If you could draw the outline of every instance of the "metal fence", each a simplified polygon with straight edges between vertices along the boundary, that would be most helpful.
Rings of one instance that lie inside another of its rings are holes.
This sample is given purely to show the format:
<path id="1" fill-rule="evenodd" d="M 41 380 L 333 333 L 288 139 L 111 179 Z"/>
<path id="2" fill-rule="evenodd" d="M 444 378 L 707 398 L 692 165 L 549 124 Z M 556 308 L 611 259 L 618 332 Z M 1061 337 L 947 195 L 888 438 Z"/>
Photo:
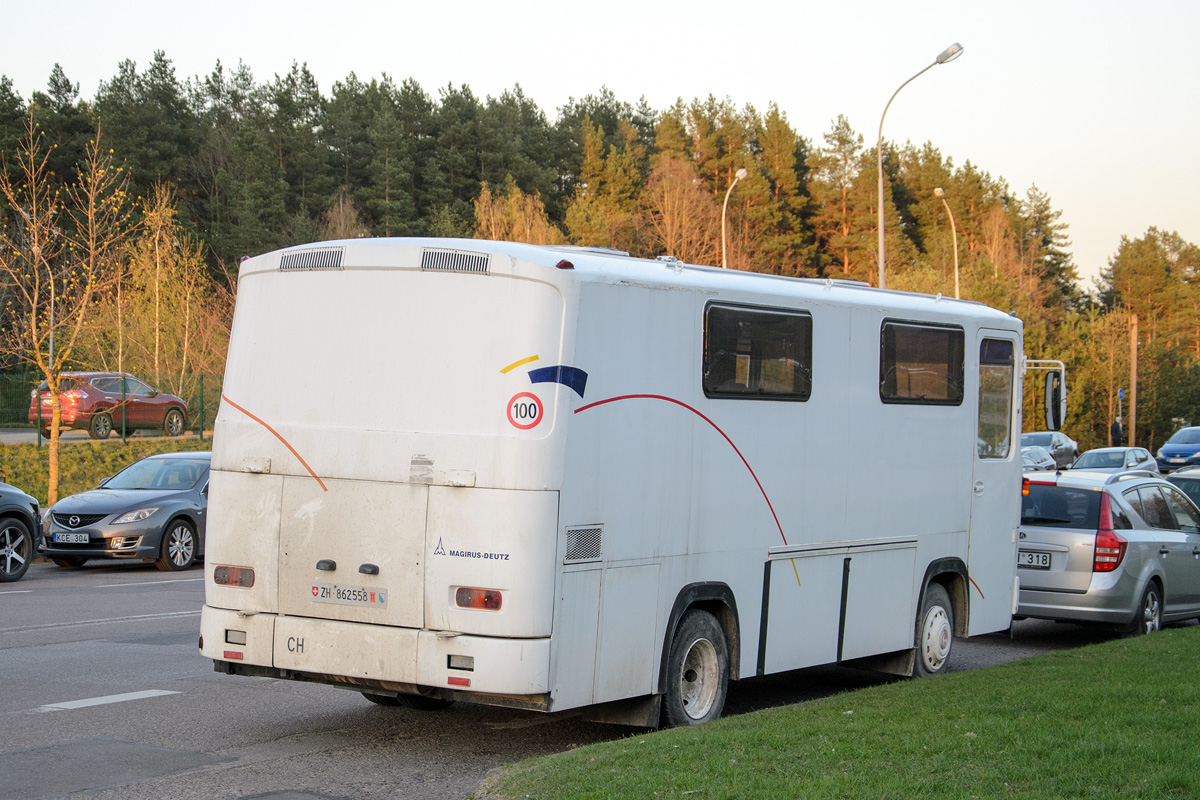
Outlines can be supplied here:
<path id="1" fill-rule="evenodd" d="M 176 392 L 173 387 L 156 387 L 159 391 L 179 395 L 187 404 L 186 431 L 202 438 L 212 429 L 221 396 L 222 376 L 216 375 L 193 374 L 184 376 L 179 382 L 180 390 Z M 29 422 L 32 394 L 43 378 L 30 374 L 2 374 L 0 378 L 0 427 L 12 429 L 26 428 L 33 432 L 38 426 Z M 134 433 L 134 426 L 123 423 L 122 415 L 117 411 L 112 414 L 113 420 L 112 435 L 122 437 Z M 163 433 L 160 425 L 158 432 Z"/>

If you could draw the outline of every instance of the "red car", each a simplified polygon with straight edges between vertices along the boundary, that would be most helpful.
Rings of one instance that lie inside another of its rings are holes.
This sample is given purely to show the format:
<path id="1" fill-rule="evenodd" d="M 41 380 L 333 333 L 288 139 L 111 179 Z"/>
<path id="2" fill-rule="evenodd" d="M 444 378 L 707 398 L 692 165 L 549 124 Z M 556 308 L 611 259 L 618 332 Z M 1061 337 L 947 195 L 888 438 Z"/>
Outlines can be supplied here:
<path id="1" fill-rule="evenodd" d="M 107 439 L 114 429 L 120 430 L 123 421 L 126 429 L 161 429 L 166 435 L 175 436 L 182 434 L 186 428 L 188 411 L 186 402 L 180 397 L 160 392 L 139 379 L 125 373 L 103 372 L 62 373 L 61 380 L 61 429 L 87 430 L 93 439 Z M 29 423 L 41 426 L 43 435 L 48 436 L 52 412 L 47 384 L 43 381 L 38 390 L 31 392 Z M 41 398 L 40 422 L 38 406 L 39 394 Z"/>

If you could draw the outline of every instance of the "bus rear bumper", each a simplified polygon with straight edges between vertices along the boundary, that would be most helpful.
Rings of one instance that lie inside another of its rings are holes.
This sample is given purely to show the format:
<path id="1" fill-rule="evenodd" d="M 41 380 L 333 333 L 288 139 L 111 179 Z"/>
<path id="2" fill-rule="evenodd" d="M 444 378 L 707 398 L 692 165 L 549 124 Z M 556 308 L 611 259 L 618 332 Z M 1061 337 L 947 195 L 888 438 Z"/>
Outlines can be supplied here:
<path id="1" fill-rule="evenodd" d="M 206 657 L 235 665 L 265 667 L 288 673 L 300 673 L 325 683 L 384 688 L 389 684 L 399 687 L 425 687 L 461 693 L 465 692 L 513 696 L 545 695 L 549 693 L 550 638 L 506 639 L 323 619 L 316 619 L 220 609 L 204 605 L 201 620 L 201 653 Z M 249 670 L 227 669 L 235 673 Z"/>

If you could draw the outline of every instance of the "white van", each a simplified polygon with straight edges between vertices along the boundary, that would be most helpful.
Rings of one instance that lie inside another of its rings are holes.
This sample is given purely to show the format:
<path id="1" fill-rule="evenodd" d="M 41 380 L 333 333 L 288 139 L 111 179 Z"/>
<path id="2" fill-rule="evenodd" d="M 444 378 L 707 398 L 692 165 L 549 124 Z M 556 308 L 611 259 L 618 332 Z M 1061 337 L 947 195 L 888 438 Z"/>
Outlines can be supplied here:
<path id="1" fill-rule="evenodd" d="M 720 715 L 729 680 L 828 663 L 856 661 L 904 674 L 944 671 L 953 638 L 1007 629 L 1013 612 L 1020 483 L 1022 322 L 979 303 L 868 288 L 864 284 L 788 278 L 630 257 L 614 251 L 469 240 L 362 239 L 291 248 L 244 261 L 213 448 L 201 651 L 222 672 L 320 682 L 356 689 L 376 703 L 433 709 L 458 699 L 551 712 L 589 706 L 588 717 L 644 725 L 699 723 Z"/>

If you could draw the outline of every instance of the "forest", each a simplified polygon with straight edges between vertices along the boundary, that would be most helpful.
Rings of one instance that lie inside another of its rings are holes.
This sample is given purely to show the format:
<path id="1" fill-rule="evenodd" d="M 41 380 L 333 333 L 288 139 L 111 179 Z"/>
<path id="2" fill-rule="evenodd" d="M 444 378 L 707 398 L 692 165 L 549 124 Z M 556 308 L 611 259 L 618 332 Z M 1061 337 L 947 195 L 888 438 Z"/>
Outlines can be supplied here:
<path id="1" fill-rule="evenodd" d="M 87 99 L 56 64 L 45 89 L 25 99 L 0 75 L 0 371 L 47 377 L 65 368 L 121 369 L 145 376 L 174 391 L 193 374 L 221 374 L 241 257 L 317 240 L 366 236 L 451 236 L 613 247 L 641 257 L 668 254 L 690 263 L 721 264 L 721 210 L 728 191 L 726 259 L 730 268 L 802 277 L 877 281 L 877 151 L 841 116 L 811 136 L 795 131 L 775 104 L 762 109 L 708 96 L 659 109 L 617 98 L 606 89 L 566 102 L 551 118 L 516 86 L 497 97 L 477 97 L 466 85 L 428 91 L 412 80 L 347 77 L 323 91 L 305 64 L 260 82 L 244 64 L 181 80 L 168 56 L 159 50 L 147 66 L 127 60 Z M 1066 431 L 1084 447 L 1104 446 L 1136 351 L 1137 391 L 1136 443 L 1156 449 L 1180 424 L 1200 420 L 1200 247 L 1153 226 L 1138 238 L 1121 237 L 1096 286 L 1081 286 L 1060 212 L 1036 185 L 1017 191 L 970 160 L 958 165 L 932 144 L 884 142 L 887 288 L 953 296 L 958 262 L 961 296 L 1017 315 L 1024 321 L 1027 358 L 1065 360 L 1070 394 Z M 1025 429 L 1041 429 L 1041 402 L 1030 379 L 1025 398 Z M 54 361 L 47 358 L 48 339 L 57 336 Z"/>

